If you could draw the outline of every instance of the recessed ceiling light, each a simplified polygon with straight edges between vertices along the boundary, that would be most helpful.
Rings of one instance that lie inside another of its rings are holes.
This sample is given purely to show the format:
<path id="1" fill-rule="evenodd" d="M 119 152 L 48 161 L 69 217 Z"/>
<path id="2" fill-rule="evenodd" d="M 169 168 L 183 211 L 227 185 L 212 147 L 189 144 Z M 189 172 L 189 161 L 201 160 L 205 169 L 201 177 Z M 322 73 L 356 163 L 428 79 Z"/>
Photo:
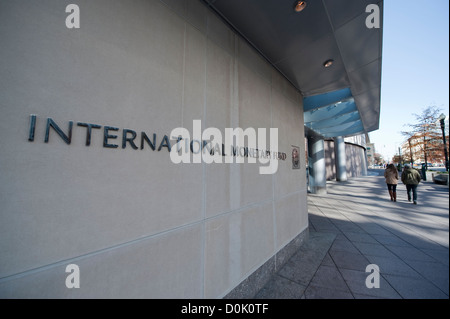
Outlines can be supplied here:
<path id="1" fill-rule="evenodd" d="M 325 61 L 323 65 L 326 69 L 327 68 L 333 65 L 334 61 L 335 60 L 330 59 L 326 61 Z"/>
<path id="2" fill-rule="evenodd" d="M 296 12 L 300 12 L 304 10 L 307 4 L 306 1 L 297 1 L 295 5 L 294 10 Z"/>

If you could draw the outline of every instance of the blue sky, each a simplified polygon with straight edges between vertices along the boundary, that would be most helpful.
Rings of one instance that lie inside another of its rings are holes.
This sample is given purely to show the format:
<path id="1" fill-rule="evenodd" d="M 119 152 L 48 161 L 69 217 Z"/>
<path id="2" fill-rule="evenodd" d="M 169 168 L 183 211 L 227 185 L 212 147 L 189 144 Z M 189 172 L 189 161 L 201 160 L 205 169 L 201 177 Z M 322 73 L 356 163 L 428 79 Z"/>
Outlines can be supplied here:
<path id="1" fill-rule="evenodd" d="M 398 152 L 398 148 L 405 139 L 400 132 L 409 129 L 404 125 L 416 122 L 413 113 L 420 114 L 425 107 L 432 105 L 440 107 L 445 114 L 449 115 L 449 0 L 431 0 L 427 1 L 409 0 L 384 0 L 383 50 L 382 64 L 381 109 L 379 130 L 369 133 L 371 142 L 375 144 L 376 151 L 389 159 Z"/>

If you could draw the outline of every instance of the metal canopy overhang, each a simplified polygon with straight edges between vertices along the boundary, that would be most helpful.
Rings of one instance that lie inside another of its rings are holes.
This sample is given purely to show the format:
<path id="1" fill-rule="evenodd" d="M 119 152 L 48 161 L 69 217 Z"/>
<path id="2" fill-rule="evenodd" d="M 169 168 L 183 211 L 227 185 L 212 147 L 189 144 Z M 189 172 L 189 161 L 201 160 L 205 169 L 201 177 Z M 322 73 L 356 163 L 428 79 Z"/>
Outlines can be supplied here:
<path id="1" fill-rule="evenodd" d="M 251 44 L 264 58 L 287 78 L 293 86 L 301 92 L 304 98 L 304 112 L 305 126 L 324 137 L 347 136 L 370 132 L 379 128 L 382 54 L 382 33 L 383 1 L 365 0 L 306 0 L 307 6 L 302 12 L 296 13 L 293 9 L 296 1 L 286 0 L 202 0 L 239 34 Z M 380 10 L 380 28 L 367 28 L 366 20 L 370 13 L 366 12 L 366 7 L 370 4 L 377 4 Z M 331 67 L 325 68 L 322 63 L 330 59 L 335 60 Z"/>

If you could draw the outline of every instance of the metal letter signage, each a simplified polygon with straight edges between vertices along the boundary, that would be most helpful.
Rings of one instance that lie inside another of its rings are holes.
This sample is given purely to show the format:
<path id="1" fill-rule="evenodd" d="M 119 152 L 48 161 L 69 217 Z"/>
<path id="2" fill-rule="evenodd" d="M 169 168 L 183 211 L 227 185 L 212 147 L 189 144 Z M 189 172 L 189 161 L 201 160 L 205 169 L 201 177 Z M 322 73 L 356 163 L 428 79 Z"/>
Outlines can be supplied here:
<path id="1" fill-rule="evenodd" d="M 84 122 L 77 122 L 75 127 L 85 131 L 85 138 L 83 142 L 88 148 L 96 137 L 98 142 L 106 149 L 123 149 L 144 150 L 145 148 L 160 152 L 165 148 L 170 154 L 173 164 L 184 163 L 191 163 L 191 155 L 194 159 L 193 163 L 201 163 L 204 158 L 206 164 L 222 163 L 222 158 L 225 158 L 225 163 L 244 163 L 244 158 L 247 163 L 256 163 L 256 159 L 263 164 L 275 162 L 275 169 L 261 174 L 272 174 L 276 172 L 277 162 L 286 160 L 288 154 L 278 151 L 278 134 L 272 134 L 275 129 L 271 128 L 270 141 L 269 146 L 276 145 L 275 149 L 263 147 L 267 144 L 265 140 L 266 133 L 265 128 L 258 128 L 258 139 L 256 132 L 253 128 L 245 130 L 238 128 L 234 129 L 226 128 L 226 133 L 225 143 L 223 143 L 222 134 L 218 128 L 208 128 L 201 134 L 197 131 L 198 138 L 191 139 L 188 131 L 183 128 L 174 129 L 170 136 L 165 135 L 158 140 L 156 132 L 150 135 L 145 132 L 139 133 L 131 129 L 122 129 L 112 126 L 106 126 Z M 66 145 L 71 145 L 73 136 L 74 122 L 69 120 L 65 130 L 64 124 L 58 123 L 50 117 L 46 119 L 44 143 L 50 144 L 50 135 L 57 135 Z M 37 115 L 30 115 L 28 134 L 28 142 L 35 142 L 38 119 Z M 292 169 L 300 169 L 300 148 L 292 145 Z M 244 144 L 244 136 L 248 141 Z M 230 142 L 238 139 L 237 143 Z M 173 160 L 178 156 L 180 160 Z M 102 133 L 96 131 L 103 129 Z M 265 165 L 260 168 L 267 168 Z"/>

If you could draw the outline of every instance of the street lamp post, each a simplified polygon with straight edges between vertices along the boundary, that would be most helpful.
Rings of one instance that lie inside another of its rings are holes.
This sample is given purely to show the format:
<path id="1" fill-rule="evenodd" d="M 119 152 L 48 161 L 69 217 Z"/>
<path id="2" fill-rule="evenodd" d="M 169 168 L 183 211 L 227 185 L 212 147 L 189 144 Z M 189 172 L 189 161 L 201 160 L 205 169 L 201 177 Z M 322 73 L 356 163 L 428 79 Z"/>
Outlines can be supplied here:
<path id="1" fill-rule="evenodd" d="M 445 165 L 446 171 L 450 170 L 449 169 L 449 166 L 447 149 L 446 145 L 445 126 L 445 118 L 446 118 L 445 114 L 441 114 L 439 118 L 440 121 L 441 131 L 442 129 L 444 147 Z"/>
<path id="2" fill-rule="evenodd" d="M 409 149 L 410 153 L 410 158 L 411 166 L 415 165 L 414 164 L 413 152 L 412 151 L 411 140 L 413 136 L 411 136 L 408 140 Z"/>

